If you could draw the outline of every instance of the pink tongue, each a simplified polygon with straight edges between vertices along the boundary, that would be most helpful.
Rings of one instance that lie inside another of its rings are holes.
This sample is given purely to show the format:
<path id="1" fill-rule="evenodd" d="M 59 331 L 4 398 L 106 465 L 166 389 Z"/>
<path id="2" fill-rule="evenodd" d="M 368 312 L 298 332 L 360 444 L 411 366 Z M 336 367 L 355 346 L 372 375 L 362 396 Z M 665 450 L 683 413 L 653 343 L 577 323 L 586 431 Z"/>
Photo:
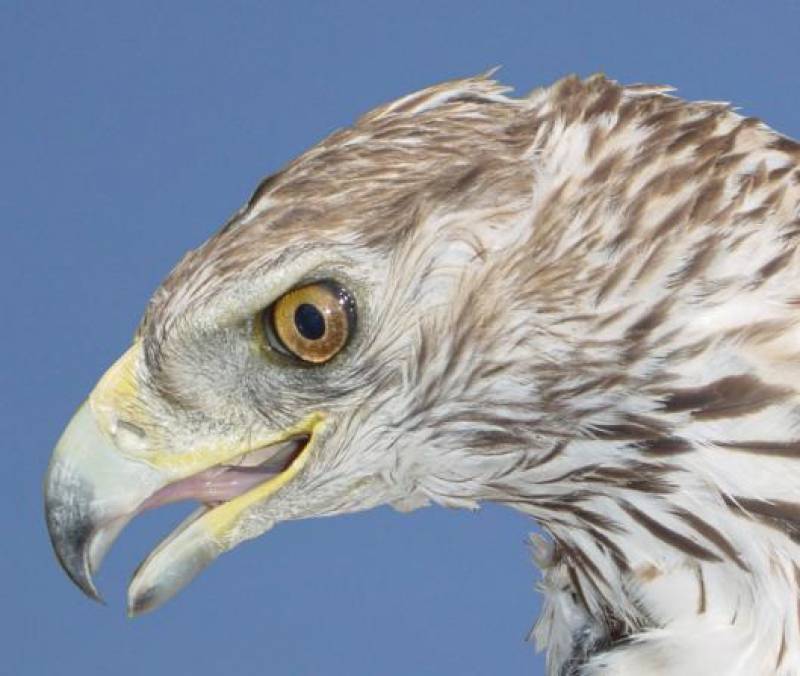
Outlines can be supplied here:
<path id="1" fill-rule="evenodd" d="M 155 493 L 140 506 L 138 511 L 143 511 L 179 501 L 194 500 L 208 504 L 228 501 L 246 492 L 257 485 L 266 481 L 278 473 L 251 467 L 213 467 L 190 477 L 166 486 Z"/>

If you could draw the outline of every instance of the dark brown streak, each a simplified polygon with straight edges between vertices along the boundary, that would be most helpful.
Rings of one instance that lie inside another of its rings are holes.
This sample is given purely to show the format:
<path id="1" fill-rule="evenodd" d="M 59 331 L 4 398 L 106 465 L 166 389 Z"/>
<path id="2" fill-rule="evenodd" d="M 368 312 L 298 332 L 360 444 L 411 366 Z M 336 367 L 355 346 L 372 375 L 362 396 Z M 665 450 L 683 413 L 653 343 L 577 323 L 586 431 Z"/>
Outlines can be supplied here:
<path id="1" fill-rule="evenodd" d="M 725 502 L 729 507 L 736 509 L 757 520 L 769 527 L 782 532 L 795 542 L 800 543 L 800 504 L 781 500 L 768 501 L 738 496 L 725 497 Z"/>
<path id="2" fill-rule="evenodd" d="M 527 468 L 540 467 L 548 463 L 562 453 L 568 444 L 564 441 L 560 441 L 554 444 L 551 450 L 532 464 L 526 467 Z"/>
<path id="3" fill-rule="evenodd" d="M 800 567 L 796 564 L 793 565 L 794 571 L 795 583 L 796 587 L 797 607 L 797 621 L 800 626 Z"/>
<path id="4" fill-rule="evenodd" d="M 717 441 L 713 442 L 715 446 L 728 450 L 766 456 L 794 459 L 800 459 L 800 440 L 795 440 L 783 442 L 771 441 L 754 441 L 741 441 L 737 442 Z"/>
<path id="5" fill-rule="evenodd" d="M 590 474 L 596 470 L 600 466 L 596 464 L 592 464 L 579 467 L 573 470 L 568 471 L 549 479 L 537 481 L 537 483 L 541 485 L 556 484 L 562 483 L 568 480 L 580 479 L 581 480 L 585 478 L 585 475 Z"/>
<path id="6" fill-rule="evenodd" d="M 678 270 L 671 275 L 667 284 L 668 288 L 676 288 L 687 282 L 697 279 L 709 266 L 717 250 L 718 243 L 717 238 L 712 236 L 703 242 L 697 245 L 697 250 L 686 263 Z"/>
<path id="7" fill-rule="evenodd" d="M 559 496 L 561 503 L 554 500 L 538 503 L 537 507 L 545 511 L 560 512 L 567 512 L 575 518 L 583 522 L 605 531 L 615 533 L 621 533 L 625 531 L 621 526 L 607 517 L 578 506 L 576 504 L 568 502 L 567 496 Z M 516 502 L 525 502 L 530 504 L 532 500 L 531 498 L 516 501 L 503 498 L 502 502 L 509 504 Z"/>
<path id="8" fill-rule="evenodd" d="M 791 260 L 794 253 L 794 249 L 790 249 L 773 258 L 760 268 L 757 273 L 762 280 L 765 280 L 786 266 Z"/>
<path id="9" fill-rule="evenodd" d="M 787 388 L 765 384 L 754 376 L 748 375 L 738 375 L 725 377 L 699 387 L 674 390 L 665 397 L 661 409 L 669 413 L 690 411 L 692 416 L 699 420 L 707 420 L 743 416 L 760 410 L 789 396 L 792 391 Z"/>
<path id="10" fill-rule="evenodd" d="M 657 440 L 662 438 L 663 431 L 657 425 L 656 421 L 636 420 L 632 420 L 631 422 L 625 423 L 602 425 L 597 425 L 593 427 L 591 431 L 594 437 L 600 440 L 609 441 L 638 441 Z"/>
<path id="11" fill-rule="evenodd" d="M 610 589 L 611 588 L 607 580 L 595 563 L 579 548 L 572 548 L 570 551 L 571 557 L 581 564 L 581 566 L 584 570 L 587 578 L 591 580 L 597 588 L 597 584 L 593 580 L 598 580 L 605 586 Z"/>
<path id="12" fill-rule="evenodd" d="M 699 594 L 697 614 L 705 614 L 707 607 L 707 602 L 706 587 L 702 567 L 698 565 L 696 571 L 698 579 Z"/>
<path id="13" fill-rule="evenodd" d="M 635 448 L 645 454 L 655 456 L 676 455 L 692 451 L 693 447 L 690 442 L 680 437 L 662 437 L 660 438 L 643 440 L 631 445 Z"/>
<path id="14" fill-rule="evenodd" d="M 718 122 L 718 116 L 715 111 L 698 120 L 686 123 L 680 127 L 682 132 L 667 148 L 667 153 L 673 153 L 678 152 L 687 146 L 709 136 L 716 126 Z"/>
<path id="15" fill-rule="evenodd" d="M 723 193 L 724 183 L 720 180 L 713 180 L 704 187 L 697 196 L 688 219 L 694 222 L 704 222 L 710 218 Z"/>
<path id="16" fill-rule="evenodd" d="M 775 666 L 776 668 L 780 667 L 784 659 L 787 645 L 786 638 L 785 627 L 782 635 L 781 642 L 778 653 Z"/>
<path id="17" fill-rule="evenodd" d="M 748 571 L 748 567 L 732 544 L 725 538 L 721 532 L 696 515 L 680 507 L 674 507 L 671 511 L 673 515 L 683 520 L 699 534 L 713 544 L 738 566 L 743 570 Z"/>
<path id="18" fill-rule="evenodd" d="M 261 180 L 252 194 L 246 206 L 246 211 L 250 211 L 262 198 L 270 189 L 274 187 L 280 175 L 281 174 L 273 174 Z"/>
<path id="19" fill-rule="evenodd" d="M 634 462 L 625 467 L 604 467 L 590 466 L 586 475 L 580 478 L 587 483 L 599 483 L 605 486 L 613 486 L 623 489 L 661 495 L 670 493 L 675 490 L 675 486 L 660 475 L 678 471 L 677 467 L 671 465 L 655 464 L 640 462 Z"/>
<path id="20" fill-rule="evenodd" d="M 722 562 L 721 558 L 709 550 L 690 539 L 666 527 L 626 501 L 622 500 L 620 505 L 631 517 L 650 532 L 655 537 L 697 559 L 716 562 Z"/>
<path id="21" fill-rule="evenodd" d="M 622 96 L 622 90 L 618 87 L 609 87 L 598 97 L 596 101 L 585 110 L 583 120 L 586 121 L 593 117 L 614 111 L 618 106 Z"/>
<path id="22" fill-rule="evenodd" d="M 590 608 L 586 597 L 579 580 L 576 572 L 572 566 L 567 564 L 566 566 L 571 583 L 576 594 L 584 608 L 589 612 Z"/>
<path id="23" fill-rule="evenodd" d="M 625 335 L 625 339 L 629 341 L 640 341 L 646 338 L 665 320 L 669 313 L 670 301 L 666 300 L 662 300 L 647 311 L 646 314 L 629 327 Z"/>
<path id="24" fill-rule="evenodd" d="M 800 143 L 789 138 L 785 137 L 780 137 L 773 142 L 772 141 L 771 147 L 775 149 L 786 153 L 796 158 L 800 159 Z"/>
<path id="25" fill-rule="evenodd" d="M 617 546 L 610 538 L 600 531 L 587 527 L 586 532 L 608 551 L 612 559 L 621 573 L 628 574 L 631 570 L 630 565 L 622 549 Z"/>

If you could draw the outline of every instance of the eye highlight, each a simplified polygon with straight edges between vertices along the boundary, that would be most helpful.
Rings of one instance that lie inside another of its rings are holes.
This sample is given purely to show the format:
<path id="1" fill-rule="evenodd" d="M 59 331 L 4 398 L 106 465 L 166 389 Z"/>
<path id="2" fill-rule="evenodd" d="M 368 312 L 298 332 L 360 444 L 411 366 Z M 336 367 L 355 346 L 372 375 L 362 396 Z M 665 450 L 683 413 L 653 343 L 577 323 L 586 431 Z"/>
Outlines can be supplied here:
<path id="1" fill-rule="evenodd" d="M 309 284 L 288 292 L 259 314 L 263 334 L 270 348 L 309 363 L 322 364 L 333 358 L 346 344 L 355 326 L 355 301 L 348 291 L 334 282 L 326 281 Z"/>

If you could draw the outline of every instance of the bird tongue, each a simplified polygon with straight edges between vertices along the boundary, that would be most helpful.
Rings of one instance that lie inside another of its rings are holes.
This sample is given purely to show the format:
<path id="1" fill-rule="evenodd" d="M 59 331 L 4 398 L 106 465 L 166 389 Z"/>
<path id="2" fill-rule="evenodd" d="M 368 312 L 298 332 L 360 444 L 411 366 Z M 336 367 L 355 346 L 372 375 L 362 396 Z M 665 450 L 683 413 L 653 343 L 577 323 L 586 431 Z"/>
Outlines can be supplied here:
<path id="1" fill-rule="evenodd" d="M 302 448 L 304 441 L 293 439 L 282 443 L 256 450 L 243 456 L 237 465 L 218 465 L 163 487 L 143 502 L 137 511 L 141 512 L 172 503 L 187 500 L 194 500 L 208 505 L 225 502 L 245 493 L 283 471 Z"/>
<path id="2" fill-rule="evenodd" d="M 186 500 L 196 500 L 205 504 L 224 502 L 232 499 L 274 476 L 277 472 L 254 471 L 248 468 L 224 468 L 216 467 L 199 473 L 188 478 L 169 485 L 159 490 L 144 502 L 140 507 L 141 511 L 152 509 L 163 505 Z"/>

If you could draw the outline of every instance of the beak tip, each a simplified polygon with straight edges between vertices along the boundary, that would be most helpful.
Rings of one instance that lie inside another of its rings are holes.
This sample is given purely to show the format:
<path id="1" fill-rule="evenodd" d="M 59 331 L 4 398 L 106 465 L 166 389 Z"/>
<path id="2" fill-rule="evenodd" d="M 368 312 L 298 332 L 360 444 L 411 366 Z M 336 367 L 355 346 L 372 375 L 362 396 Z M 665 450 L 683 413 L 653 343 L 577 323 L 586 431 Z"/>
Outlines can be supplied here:
<path id="1" fill-rule="evenodd" d="M 85 558 L 80 552 L 76 551 L 71 552 L 53 542 L 53 547 L 60 565 L 65 572 L 72 581 L 88 598 L 105 606 L 105 602 L 97 589 L 92 578 L 92 571 Z"/>
<path id="2" fill-rule="evenodd" d="M 65 565 L 63 561 L 60 561 L 62 569 L 64 570 L 72 581 L 80 590 L 83 594 L 92 600 L 102 605 L 106 605 L 106 602 L 98 591 L 90 575 L 71 569 Z"/>
<path id="3" fill-rule="evenodd" d="M 104 599 L 97 589 L 90 575 L 79 580 L 72 576 L 73 580 L 80 589 L 87 597 L 101 605 L 107 605 Z"/>
<path id="4" fill-rule="evenodd" d="M 88 597 L 100 603 L 104 603 L 92 579 L 112 543 L 133 515 L 153 484 L 142 481 L 142 465 L 128 462 L 111 444 L 100 429 L 89 405 L 84 403 L 70 421 L 57 444 L 44 479 L 44 508 L 46 524 L 53 550 L 62 568 L 75 585 Z M 140 493 L 129 488 L 141 486 Z"/>
<path id="5" fill-rule="evenodd" d="M 137 591 L 129 591 L 127 602 L 127 616 L 132 619 L 140 616 L 155 609 L 161 605 L 162 599 L 156 588 L 151 587 Z"/>
<path id="6" fill-rule="evenodd" d="M 88 597 L 95 601 L 104 603 L 93 581 L 93 568 L 90 561 L 90 551 L 89 544 L 93 535 L 92 527 L 84 520 L 71 521 L 65 516 L 73 511 L 66 509 L 64 505 L 56 501 L 47 499 L 45 511 L 48 531 L 52 547 L 60 566 L 77 587 Z"/>

